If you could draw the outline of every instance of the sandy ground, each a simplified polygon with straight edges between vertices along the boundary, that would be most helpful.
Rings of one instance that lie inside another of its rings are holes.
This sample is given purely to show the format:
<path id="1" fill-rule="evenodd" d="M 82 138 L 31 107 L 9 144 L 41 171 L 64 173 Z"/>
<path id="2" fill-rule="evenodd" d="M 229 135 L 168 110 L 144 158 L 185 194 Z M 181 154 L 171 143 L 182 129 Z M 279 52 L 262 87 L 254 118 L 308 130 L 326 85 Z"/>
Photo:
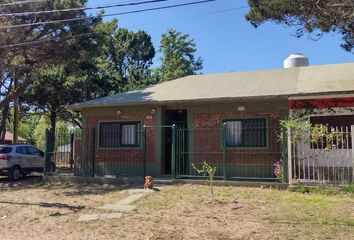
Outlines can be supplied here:
<path id="1" fill-rule="evenodd" d="M 124 186 L 120 187 L 108 185 L 85 185 L 51 184 L 43 183 L 34 178 L 14 185 L 0 180 L 0 233 L 1 239 L 101 239 L 347 239 L 354 239 L 354 196 L 342 194 L 327 195 L 321 194 L 303 194 L 273 189 L 234 187 L 215 187 L 215 196 L 211 199 L 208 187 L 197 185 L 183 185 L 165 186 L 161 191 L 149 194 L 135 204 L 139 207 L 132 212 L 123 214 L 122 219 L 102 220 L 88 222 L 77 222 L 78 217 L 83 214 L 92 213 L 107 213 L 96 208 L 106 203 L 112 203 L 129 196 Z"/>

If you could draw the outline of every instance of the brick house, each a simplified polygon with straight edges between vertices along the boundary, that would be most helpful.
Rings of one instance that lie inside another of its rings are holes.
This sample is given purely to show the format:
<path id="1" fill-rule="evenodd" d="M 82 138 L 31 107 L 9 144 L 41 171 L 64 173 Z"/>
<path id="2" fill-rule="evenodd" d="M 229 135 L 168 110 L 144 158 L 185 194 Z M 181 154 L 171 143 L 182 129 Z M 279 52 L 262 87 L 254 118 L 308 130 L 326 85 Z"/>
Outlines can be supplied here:
<path id="1" fill-rule="evenodd" d="M 288 117 L 290 112 L 304 108 L 299 102 L 310 100 L 326 99 L 327 104 L 335 104 L 336 100 L 346 98 L 345 111 L 354 107 L 354 63 L 286 68 L 272 70 L 198 75 L 190 76 L 155 85 L 139 90 L 114 95 L 72 105 L 68 107 L 75 111 L 81 111 L 84 129 L 89 129 L 83 138 L 84 156 L 80 165 L 84 175 L 94 170 L 94 175 L 137 176 L 142 175 L 141 166 L 145 163 L 146 174 L 156 176 L 170 175 L 172 168 L 178 176 L 189 176 L 195 173 L 190 164 L 205 161 L 217 167 L 217 176 L 222 176 L 226 174 L 228 178 L 274 179 L 273 164 L 281 158 L 281 144 L 278 138 L 280 131 L 280 120 Z M 353 113 L 346 112 L 345 117 L 354 125 Z M 344 106 L 340 104 L 334 106 L 338 110 L 343 110 Z M 171 129 L 172 124 L 176 126 L 177 130 Z M 94 143 L 94 150 L 89 149 Z M 93 127 L 96 131 L 92 134 Z"/>

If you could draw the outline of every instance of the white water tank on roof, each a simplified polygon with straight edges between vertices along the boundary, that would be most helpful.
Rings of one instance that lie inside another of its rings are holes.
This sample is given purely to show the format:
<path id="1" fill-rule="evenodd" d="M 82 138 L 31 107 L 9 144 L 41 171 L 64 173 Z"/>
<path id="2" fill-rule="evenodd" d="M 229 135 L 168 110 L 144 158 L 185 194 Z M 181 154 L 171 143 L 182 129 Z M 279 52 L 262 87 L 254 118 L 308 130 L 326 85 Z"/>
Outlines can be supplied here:
<path id="1" fill-rule="evenodd" d="M 297 53 L 289 55 L 284 61 L 283 64 L 284 69 L 285 68 L 292 68 L 296 67 L 309 66 L 309 59 L 303 55 L 298 53 Z"/>

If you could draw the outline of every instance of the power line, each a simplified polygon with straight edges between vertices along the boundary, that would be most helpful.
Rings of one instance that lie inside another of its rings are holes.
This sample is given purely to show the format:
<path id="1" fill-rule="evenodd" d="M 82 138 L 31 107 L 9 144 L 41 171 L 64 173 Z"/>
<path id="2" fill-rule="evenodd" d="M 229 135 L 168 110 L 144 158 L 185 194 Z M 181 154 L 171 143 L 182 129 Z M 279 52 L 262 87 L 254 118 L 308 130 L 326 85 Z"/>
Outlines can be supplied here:
<path id="1" fill-rule="evenodd" d="M 9 17 L 24 16 L 33 15 L 44 14 L 62 12 L 78 11 L 87 10 L 93 10 L 109 8 L 121 7 L 132 6 L 147 4 L 152 3 L 165 2 L 170 0 L 147 0 L 149 1 L 136 2 L 114 3 L 110 4 L 100 5 L 89 7 L 70 8 L 64 9 L 58 9 L 50 10 L 38 11 L 26 12 L 8 13 L 0 14 L 0 17 Z"/>
<path id="2" fill-rule="evenodd" d="M 0 46 L 0 49 L 11 48 L 37 44 L 41 43 L 54 42 L 59 42 L 70 39 L 71 38 L 79 38 L 81 37 L 95 35 L 99 33 L 101 33 L 97 31 L 92 31 L 94 32 L 88 33 L 78 34 L 70 36 L 59 38 L 61 39 L 45 39 L 41 40 L 31 41 L 8 45 Z M 192 16 L 188 16 L 191 17 L 199 17 L 214 14 L 226 12 L 231 11 L 244 9 L 250 7 L 248 6 L 240 6 L 242 7 L 237 7 L 233 8 L 220 10 L 196 15 Z M 172 19 L 175 20 L 180 20 L 178 19 Z"/>
<path id="3" fill-rule="evenodd" d="M 225 9 L 214 11 L 198 14 L 184 17 L 168 19 L 164 20 L 164 22 L 171 22 L 175 21 L 186 20 L 189 18 L 193 18 L 205 16 L 222 13 L 227 12 L 244 9 L 249 8 L 249 6 L 240 6 L 242 7 L 238 7 Z M 150 23 L 131 25 L 125 27 L 127 28 L 131 28 L 144 26 L 154 24 L 160 23 L 160 21 L 155 21 L 153 22 L 148 22 Z"/>
<path id="4" fill-rule="evenodd" d="M 98 34 L 97 30 L 96 32 L 86 33 L 73 35 L 65 37 L 62 37 L 58 39 L 47 39 L 32 41 L 25 42 L 21 43 L 13 44 L 8 45 L 0 46 L 0 49 L 2 49 L 16 47 L 35 44 L 41 43 L 52 42 L 59 42 L 73 38 L 78 38 L 82 37 L 87 36 Z"/>
<path id="5" fill-rule="evenodd" d="M 124 12 L 108 14 L 103 14 L 98 16 L 101 17 L 107 17 L 114 16 L 131 14 L 145 12 L 149 11 L 153 11 L 165 9 L 181 7 L 186 6 L 199 4 L 217 1 L 218 0 L 202 0 L 204 1 L 199 1 L 180 4 L 171 5 L 159 7 L 149 8 Z M 22 27 L 32 26 L 50 24 L 55 23 L 70 22 L 83 20 L 94 19 L 98 17 L 80 17 L 78 18 L 64 19 L 49 21 L 32 23 L 15 25 L 10 25 L 2 27 L 0 27 L 0 31 L 2 29 L 10 29 Z"/>
<path id="6" fill-rule="evenodd" d="M 2 4 L 0 4 L 0 7 L 3 7 L 15 5 L 27 4 L 32 3 L 47 2 L 47 0 L 29 0 L 25 1 L 18 1 L 10 3 Z"/>

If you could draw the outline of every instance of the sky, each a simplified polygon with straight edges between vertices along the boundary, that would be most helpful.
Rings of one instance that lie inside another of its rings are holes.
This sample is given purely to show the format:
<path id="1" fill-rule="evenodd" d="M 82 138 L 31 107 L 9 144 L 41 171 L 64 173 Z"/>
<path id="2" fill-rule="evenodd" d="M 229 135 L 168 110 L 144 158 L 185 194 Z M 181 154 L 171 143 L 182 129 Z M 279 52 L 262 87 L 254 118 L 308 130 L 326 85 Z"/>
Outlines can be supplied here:
<path id="1" fill-rule="evenodd" d="M 217 0 L 219 1 L 190 6 L 117 16 L 119 27 L 126 28 L 131 31 L 143 30 L 150 34 L 155 48 L 158 49 L 162 34 L 171 28 L 188 35 L 195 40 L 198 49 L 196 55 L 201 57 L 204 61 L 204 67 L 201 73 L 215 73 L 282 68 L 283 61 L 290 53 L 301 53 L 308 57 L 311 65 L 329 64 L 350 62 L 354 62 L 354 54 L 347 52 L 340 47 L 341 41 L 341 36 L 333 33 L 325 34 L 320 40 L 312 40 L 309 35 L 298 38 L 294 36 L 296 29 L 270 22 L 265 23 L 256 29 L 244 17 L 249 8 L 236 9 L 236 8 L 248 6 L 247 0 Z M 139 6 L 121 7 L 106 9 L 104 13 L 114 13 L 184 3 L 198 0 L 171 0 L 164 3 L 147 4 Z M 125 2 L 133 2 L 125 0 L 109 0 L 105 1 L 95 0 L 88 0 L 88 6 L 93 6 L 112 3 Z M 159 64 L 158 53 L 154 60 L 155 66 Z M 106 17 L 104 21 L 112 20 L 112 17 Z"/>

